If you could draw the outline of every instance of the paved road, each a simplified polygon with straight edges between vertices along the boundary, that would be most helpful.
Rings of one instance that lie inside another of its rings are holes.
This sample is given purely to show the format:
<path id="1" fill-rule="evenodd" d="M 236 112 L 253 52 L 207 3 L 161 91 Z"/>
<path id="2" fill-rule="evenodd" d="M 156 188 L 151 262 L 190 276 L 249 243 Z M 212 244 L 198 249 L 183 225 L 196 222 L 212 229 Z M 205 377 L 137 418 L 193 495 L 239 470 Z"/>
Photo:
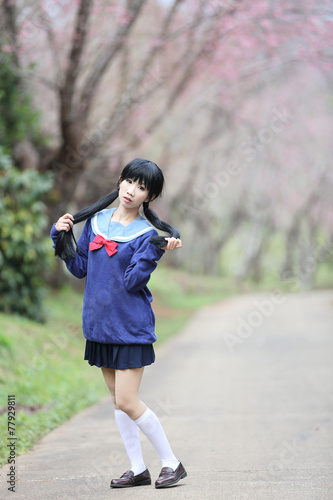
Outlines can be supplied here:
<path id="1" fill-rule="evenodd" d="M 178 499 L 273 500 L 333 500 L 333 466 L 333 291 L 290 295 L 281 297 L 266 295 L 240 297 L 200 310 L 179 336 L 157 350 L 157 362 L 146 370 L 143 381 L 142 398 L 159 415 L 176 454 L 186 467 L 189 475 L 175 487 L 156 491 L 153 485 L 122 490 L 110 490 L 110 478 L 120 476 L 128 467 L 127 459 L 116 427 L 110 398 L 105 398 L 98 404 L 82 412 L 41 440 L 30 453 L 18 458 L 18 480 L 15 494 L 8 491 L 5 483 L 8 466 L 1 470 L 0 497 L 18 500 L 87 499 Z M 158 476 L 160 465 L 157 453 L 143 436 L 143 447 L 145 459 L 154 479 Z"/>

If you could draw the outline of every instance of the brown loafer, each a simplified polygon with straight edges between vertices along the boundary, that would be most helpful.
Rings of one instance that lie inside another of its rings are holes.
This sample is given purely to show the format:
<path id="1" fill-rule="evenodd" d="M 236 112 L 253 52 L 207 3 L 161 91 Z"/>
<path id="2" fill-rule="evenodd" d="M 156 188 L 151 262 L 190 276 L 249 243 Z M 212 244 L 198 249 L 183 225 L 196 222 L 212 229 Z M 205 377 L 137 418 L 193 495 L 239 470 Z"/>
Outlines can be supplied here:
<path id="1" fill-rule="evenodd" d="M 177 483 L 181 479 L 186 477 L 187 473 L 185 469 L 180 462 L 175 471 L 169 467 L 163 467 L 158 478 L 155 483 L 155 488 L 163 488 L 171 486 Z"/>
<path id="2" fill-rule="evenodd" d="M 146 485 L 151 485 L 151 476 L 147 468 L 145 471 L 137 475 L 134 475 L 134 472 L 131 470 L 126 471 L 119 479 L 112 479 L 110 485 L 111 488 L 121 488 Z"/>

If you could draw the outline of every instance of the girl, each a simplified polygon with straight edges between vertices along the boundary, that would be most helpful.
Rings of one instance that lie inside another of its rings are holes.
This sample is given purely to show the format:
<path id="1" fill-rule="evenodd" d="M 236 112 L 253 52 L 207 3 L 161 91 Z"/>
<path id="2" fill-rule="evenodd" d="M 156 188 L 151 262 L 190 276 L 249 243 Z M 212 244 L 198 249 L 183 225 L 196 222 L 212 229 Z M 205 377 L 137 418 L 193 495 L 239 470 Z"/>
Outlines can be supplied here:
<path id="1" fill-rule="evenodd" d="M 120 176 L 117 189 L 91 206 L 80 211 L 73 216 L 67 213 L 53 225 L 51 232 L 56 254 L 64 260 L 69 271 L 78 278 L 86 278 L 82 317 L 84 335 L 86 339 L 85 359 L 92 365 L 100 367 L 113 399 L 115 410 L 115 418 L 132 467 L 118 479 L 112 479 L 110 486 L 116 488 L 151 484 L 151 476 L 143 461 L 139 433 L 140 428 L 159 453 L 162 463 L 162 469 L 155 483 L 155 488 L 165 488 L 176 483 L 187 475 L 183 466 L 173 453 L 159 420 L 152 410 L 139 399 L 139 388 L 145 366 L 153 363 L 155 359 L 153 344 L 156 340 L 155 329 L 155 317 L 151 306 L 152 296 L 147 286 L 151 273 L 166 250 L 171 250 L 182 246 L 178 231 L 167 223 L 159 219 L 155 213 L 149 209 L 149 202 L 158 197 L 162 191 L 164 180 L 162 172 L 155 163 L 142 159 L 135 159 L 124 168 Z M 76 245 L 72 229 L 74 224 L 86 220 L 82 233 Z M 106 209 L 119 196 L 119 206 L 114 209 Z M 152 225 L 170 235 L 167 239 L 159 235 Z M 142 204 L 145 218 L 138 212 Z"/>

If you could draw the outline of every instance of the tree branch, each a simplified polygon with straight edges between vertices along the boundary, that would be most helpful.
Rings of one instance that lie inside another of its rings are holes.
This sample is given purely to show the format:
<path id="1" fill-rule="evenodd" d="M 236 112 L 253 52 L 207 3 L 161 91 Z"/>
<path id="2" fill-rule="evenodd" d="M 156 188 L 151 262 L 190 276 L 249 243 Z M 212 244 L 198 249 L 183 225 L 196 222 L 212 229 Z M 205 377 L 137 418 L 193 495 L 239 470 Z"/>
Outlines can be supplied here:
<path id="1" fill-rule="evenodd" d="M 131 30 L 143 6 L 147 0 L 138 0 L 133 2 L 129 10 L 130 21 L 125 25 L 120 27 L 115 36 L 114 43 L 111 44 L 109 49 L 99 58 L 97 58 L 95 63 L 92 68 L 81 93 L 80 102 L 80 107 L 82 111 L 82 120 L 87 118 L 97 86 L 101 78 L 109 66 L 111 62 L 123 45 L 124 41 Z"/>
<path id="2" fill-rule="evenodd" d="M 155 44 L 151 48 L 141 67 L 141 68 L 126 90 L 124 99 L 130 101 L 135 91 L 142 82 L 157 53 L 162 52 L 162 46 Z M 175 0 L 164 22 L 160 33 L 158 38 L 162 43 L 166 37 L 168 29 L 176 13 L 178 7 L 183 0 Z"/>
<path id="3" fill-rule="evenodd" d="M 72 103 L 77 79 L 79 71 L 80 61 L 86 39 L 88 28 L 88 23 L 92 4 L 92 0 L 81 0 L 76 19 L 75 31 L 73 35 L 71 51 L 69 57 L 69 62 L 61 95 L 62 99 L 62 116 L 65 121 L 70 120 L 70 116 L 72 112 Z"/>
<path id="4" fill-rule="evenodd" d="M 133 104 L 144 101 L 152 92 L 161 86 L 165 81 L 157 82 L 153 89 L 149 89 L 146 94 L 142 94 L 138 95 L 137 90 L 144 79 L 157 54 L 163 50 L 163 45 L 153 45 L 148 53 L 135 77 L 131 80 L 129 82 L 125 90 L 120 93 L 119 97 L 115 101 L 115 105 L 108 119 L 109 126 L 107 131 L 103 134 L 103 138 L 93 150 L 93 154 L 97 154 L 103 147 L 126 117 L 126 115 Z M 178 7 L 183 0 L 175 0 L 169 11 L 162 26 L 158 39 L 162 41 L 166 38 L 168 30 L 171 24 Z"/>

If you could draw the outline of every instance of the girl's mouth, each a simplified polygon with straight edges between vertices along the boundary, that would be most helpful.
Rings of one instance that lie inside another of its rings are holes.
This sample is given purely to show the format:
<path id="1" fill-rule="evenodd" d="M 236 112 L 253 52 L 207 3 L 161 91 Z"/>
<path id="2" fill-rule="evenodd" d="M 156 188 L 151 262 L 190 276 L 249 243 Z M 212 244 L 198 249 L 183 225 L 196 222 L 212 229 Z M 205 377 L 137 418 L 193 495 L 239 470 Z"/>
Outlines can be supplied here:
<path id="1" fill-rule="evenodd" d="M 132 200 L 126 197 L 124 197 L 124 199 L 126 203 L 130 203 Z"/>

